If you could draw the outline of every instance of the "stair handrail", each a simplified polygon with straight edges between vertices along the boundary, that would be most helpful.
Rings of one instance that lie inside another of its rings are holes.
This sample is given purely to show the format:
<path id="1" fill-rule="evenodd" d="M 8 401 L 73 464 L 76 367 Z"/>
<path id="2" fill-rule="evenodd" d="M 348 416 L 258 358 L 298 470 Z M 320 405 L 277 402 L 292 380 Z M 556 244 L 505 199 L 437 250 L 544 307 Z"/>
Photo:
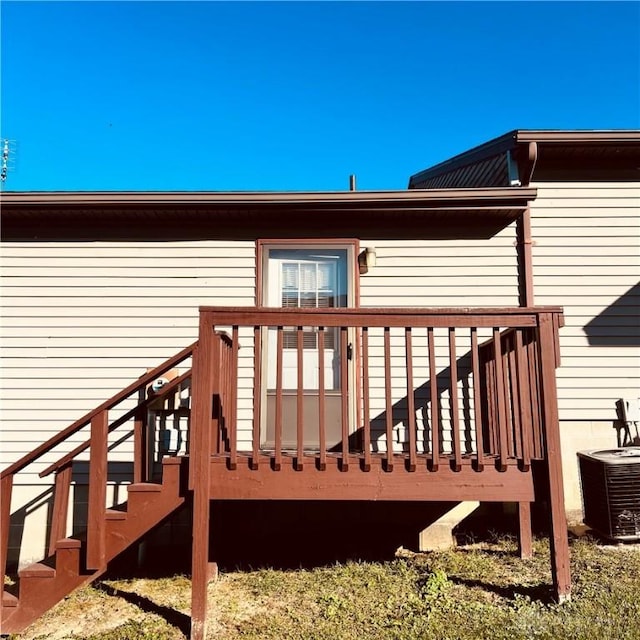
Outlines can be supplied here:
<path id="1" fill-rule="evenodd" d="M 192 369 L 189 370 L 172 380 L 152 395 L 146 398 L 138 404 L 109 425 L 108 432 L 110 433 L 120 426 L 128 421 L 135 416 L 137 412 L 148 407 L 149 404 L 165 398 L 181 386 L 183 382 L 189 379 L 192 374 Z M 90 437 L 86 441 L 39 473 L 39 477 L 43 478 L 65 466 L 72 461 L 81 453 L 90 447 L 91 443 Z"/>
<path id="2" fill-rule="evenodd" d="M 108 411 L 125 399 L 145 386 L 192 355 L 194 349 L 197 345 L 197 341 L 192 344 L 142 376 L 112 397 L 64 429 L 5 469 L 0 474 L 0 480 L 14 475 L 90 423 L 92 419 L 104 411 Z"/>
<path id="3" fill-rule="evenodd" d="M 104 424 L 104 431 L 100 438 L 102 454 L 106 465 L 106 440 L 108 432 L 116 428 L 125 422 L 124 417 L 132 418 L 150 402 L 164 396 L 190 376 L 191 372 L 179 376 L 162 392 L 142 401 L 132 412 L 128 412 L 109 425 L 107 419 L 108 411 L 133 394 L 148 386 L 152 381 L 193 355 L 198 343 L 197 341 L 143 375 L 124 389 L 116 394 L 20 459 L 2 471 L 0 476 L 0 575 L 5 576 L 8 555 L 11 499 L 14 478 L 16 474 L 86 426 L 90 424 L 93 436 L 95 425 Z M 56 463 L 46 469 L 43 475 L 56 471 L 56 494 L 61 477 L 66 478 L 67 484 L 71 480 L 68 470 L 74 457 L 86 448 L 85 444 L 91 445 L 93 438 L 89 442 L 79 446 Z M 98 547 L 92 542 L 88 548 L 88 553 L 96 554 L 104 552 L 104 529 L 100 526 L 99 531 Z M 95 510 L 97 503 L 96 499 L 90 497 L 89 504 L 90 512 Z M 62 514 L 66 513 L 67 506 L 65 498 L 65 503 L 59 510 Z M 58 524 L 52 523 L 52 532 L 59 528 Z M 64 514 L 60 520 L 67 520 Z M 93 483 L 90 479 L 90 488 Z"/>

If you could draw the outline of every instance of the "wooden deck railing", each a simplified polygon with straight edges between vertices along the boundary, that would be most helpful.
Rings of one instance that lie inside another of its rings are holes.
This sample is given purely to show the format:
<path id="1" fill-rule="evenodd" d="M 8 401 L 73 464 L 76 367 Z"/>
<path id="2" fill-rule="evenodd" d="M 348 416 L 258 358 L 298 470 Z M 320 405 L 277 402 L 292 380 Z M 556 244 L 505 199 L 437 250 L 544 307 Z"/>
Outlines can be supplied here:
<path id="1" fill-rule="evenodd" d="M 190 371 L 171 381 L 153 396 L 140 399 L 141 392 L 156 379 L 191 357 L 197 342 L 145 374 L 120 392 L 14 463 L 0 473 L 1 508 L 0 519 L 0 570 L 3 576 L 6 571 L 10 525 L 12 490 L 15 476 L 45 455 L 53 451 L 85 427 L 90 426 L 91 434 L 89 439 L 40 472 L 40 478 L 55 473 L 54 500 L 48 552 L 54 552 L 56 542 L 66 536 L 67 520 L 73 461 L 83 452 L 89 449 L 89 482 L 87 548 L 87 569 L 100 569 L 104 564 L 105 545 L 103 520 L 105 516 L 108 461 L 108 435 L 117 428 L 133 420 L 133 482 L 143 482 L 148 480 L 147 473 L 149 468 L 147 439 L 148 431 L 146 423 L 149 405 L 176 391 L 190 376 Z M 113 421 L 109 422 L 109 412 L 127 400 L 133 400 L 137 405 Z"/>
<path id="2" fill-rule="evenodd" d="M 334 309 L 312 310 L 264 308 L 226 308 L 202 307 L 200 344 L 215 344 L 208 380 L 198 381 L 206 391 L 201 397 L 214 399 L 213 411 L 204 409 L 202 415 L 214 415 L 212 454 L 224 457 L 233 469 L 242 455 L 253 469 L 266 460 L 278 471 L 286 455 L 298 469 L 311 460 L 322 470 L 329 456 L 337 456 L 342 470 L 357 461 L 366 472 L 374 456 L 380 457 L 389 472 L 399 463 L 410 472 L 422 464 L 434 471 L 444 463 L 456 470 L 469 463 L 480 470 L 488 463 L 503 469 L 515 463 L 527 470 L 532 460 L 544 458 L 544 402 L 555 405 L 556 399 L 543 395 L 541 357 L 544 351 L 557 363 L 557 332 L 562 316 L 560 308 L 456 309 Z M 538 329 L 547 319 L 553 329 L 552 338 Z"/>
<path id="3" fill-rule="evenodd" d="M 200 310 L 199 340 L 151 371 L 0 473 L 0 570 L 6 570 L 14 476 L 89 425 L 92 437 L 40 473 L 41 477 L 55 473 L 50 550 L 65 536 L 73 463 L 79 454 L 89 449 L 89 491 L 86 569 L 104 569 L 108 435 L 123 424 L 133 422 L 133 482 L 148 482 L 147 418 L 151 403 L 173 393 L 190 378 L 192 392 L 189 443 L 189 488 L 193 490 L 193 536 L 195 613 L 203 609 L 208 578 L 209 518 L 212 459 L 237 473 L 243 463 L 245 479 L 256 470 L 259 483 L 266 478 L 284 478 L 285 484 L 301 470 L 326 471 L 336 488 L 336 477 L 351 468 L 371 473 L 367 478 L 374 490 L 392 470 L 398 489 L 409 485 L 412 478 L 399 473 L 420 472 L 422 484 L 430 474 L 446 466 L 437 479 L 459 477 L 466 488 L 469 476 L 491 465 L 524 478 L 515 467 L 528 472 L 532 460 L 543 459 L 548 473 L 554 584 L 559 600 L 568 596 L 570 585 L 562 490 L 555 369 L 559 363 L 558 330 L 562 323 L 562 309 L 549 307 L 486 309 L 332 309 L 224 308 L 205 307 Z M 141 399 L 141 393 L 152 381 L 191 357 L 193 369 L 168 383 L 155 397 Z M 137 404 L 110 422 L 109 411 L 137 394 Z M 217 463 L 215 481 L 219 483 L 227 471 Z"/>

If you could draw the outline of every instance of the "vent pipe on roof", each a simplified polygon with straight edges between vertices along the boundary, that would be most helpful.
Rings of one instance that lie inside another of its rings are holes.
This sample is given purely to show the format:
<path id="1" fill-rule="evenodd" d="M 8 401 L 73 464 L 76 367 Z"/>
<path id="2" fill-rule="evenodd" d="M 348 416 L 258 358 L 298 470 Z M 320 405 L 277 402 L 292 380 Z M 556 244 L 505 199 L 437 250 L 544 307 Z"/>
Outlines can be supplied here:
<path id="1" fill-rule="evenodd" d="M 351 174 L 349 177 L 349 190 L 351 191 L 355 191 L 356 189 L 356 178 L 355 174 Z"/>

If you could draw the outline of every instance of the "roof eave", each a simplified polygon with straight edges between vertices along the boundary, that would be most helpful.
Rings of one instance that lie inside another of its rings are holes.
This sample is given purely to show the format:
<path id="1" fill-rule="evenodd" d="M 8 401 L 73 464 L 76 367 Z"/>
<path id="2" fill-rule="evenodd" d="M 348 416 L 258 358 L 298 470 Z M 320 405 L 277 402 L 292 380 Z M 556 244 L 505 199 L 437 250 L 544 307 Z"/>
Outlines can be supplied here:
<path id="1" fill-rule="evenodd" d="M 485 158 L 490 157 L 514 148 L 519 130 L 515 130 L 461 153 L 411 176 L 409 182 L 409 189 L 412 189 L 412 185 L 423 181 L 434 175 L 445 173 L 458 167 L 473 163 Z"/>
<path id="2" fill-rule="evenodd" d="M 346 209 L 368 206 L 400 208 L 422 206 L 426 208 L 435 204 L 471 204 L 475 202 L 487 203 L 508 201 L 516 204 L 535 199 L 536 189 L 500 188 L 478 188 L 474 189 L 449 189 L 381 191 L 299 192 L 4 192 L 1 197 L 3 208 L 9 208 L 61 206 L 67 207 L 136 206 L 182 206 L 195 205 L 217 207 L 228 207 L 259 208 L 277 206 L 285 207 L 324 206 L 331 207 L 340 206 Z"/>
<path id="3" fill-rule="evenodd" d="M 409 190 L 428 181 L 510 151 L 516 155 L 520 155 L 525 165 L 529 146 L 533 146 L 536 154 L 538 148 L 557 148 L 563 146 L 582 146 L 586 147 L 595 146 L 610 147 L 623 144 L 627 145 L 640 144 L 640 130 L 562 130 L 540 129 L 519 129 L 510 132 L 417 173 L 409 178 Z M 527 184 L 527 180 L 523 179 L 523 184 Z"/>

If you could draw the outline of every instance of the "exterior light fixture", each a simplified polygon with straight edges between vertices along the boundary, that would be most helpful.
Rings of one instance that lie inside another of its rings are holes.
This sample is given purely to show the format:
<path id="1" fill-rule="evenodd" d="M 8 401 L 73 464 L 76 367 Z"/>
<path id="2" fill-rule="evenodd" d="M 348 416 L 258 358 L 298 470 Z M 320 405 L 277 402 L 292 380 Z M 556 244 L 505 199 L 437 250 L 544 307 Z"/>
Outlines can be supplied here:
<path id="1" fill-rule="evenodd" d="M 360 273 L 363 274 L 367 273 L 369 269 L 375 267 L 377 263 L 377 256 L 375 247 L 366 247 L 358 256 L 358 261 Z"/>

